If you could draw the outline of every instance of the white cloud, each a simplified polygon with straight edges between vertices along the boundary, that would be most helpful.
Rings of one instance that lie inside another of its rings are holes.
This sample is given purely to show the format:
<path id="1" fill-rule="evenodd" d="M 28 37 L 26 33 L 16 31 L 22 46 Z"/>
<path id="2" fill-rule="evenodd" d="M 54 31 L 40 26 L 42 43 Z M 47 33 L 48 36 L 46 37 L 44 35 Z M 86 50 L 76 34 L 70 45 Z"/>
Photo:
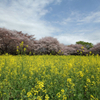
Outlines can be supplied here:
<path id="1" fill-rule="evenodd" d="M 23 33 L 33 34 L 37 37 L 35 38 L 38 39 L 45 36 L 51 36 L 52 34 L 53 33 L 59 31 L 59 29 L 54 27 L 49 24 L 48 23 L 48 22 L 41 20 L 41 17 L 47 14 L 50 11 L 47 9 L 45 9 L 46 6 L 55 1 L 56 3 L 60 3 L 62 1 L 60 0 L 10 0 L 10 2 L 7 1 L 9 0 L 2 0 L 4 1 L 0 1 L 0 27 L 4 27 L 10 29 L 16 29 L 14 30 L 25 32 Z"/>
<path id="2" fill-rule="evenodd" d="M 76 34 L 77 35 L 73 34 L 75 35 L 71 34 L 65 34 L 67 35 L 63 35 L 55 36 L 60 42 L 61 43 L 68 45 L 70 44 L 74 44 L 78 41 L 82 41 L 82 40 L 86 41 L 88 40 L 84 38 L 83 35 L 83 34 L 78 35 Z"/>
<path id="3" fill-rule="evenodd" d="M 55 4 L 60 4 L 62 1 L 63 0 L 56 0 Z"/>
<path id="4" fill-rule="evenodd" d="M 79 13 L 78 11 L 74 11 L 73 13 L 73 11 L 69 14 L 70 15 L 66 17 L 68 18 L 63 18 L 61 22 L 59 22 L 59 24 L 66 25 L 73 22 L 74 23 L 75 21 L 76 25 L 80 25 L 88 23 L 100 23 L 100 11 L 95 12 L 91 12 L 87 14 L 83 13 Z"/>
<path id="5" fill-rule="evenodd" d="M 91 34 L 87 34 L 87 33 L 81 32 L 82 30 L 80 30 L 80 33 L 77 33 L 73 35 L 73 34 L 66 33 L 61 35 L 55 36 L 55 38 L 57 38 L 59 42 L 65 44 L 65 45 L 76 44 L 77 41 L 84 41 L 85 42 L 93 43 L 94 45 L 98 43 L 98 40 L 100 40 L 100 30 L 92 32 Z M 88 30 L 88 31 L 90 31 Z M 84 30 L 83 30 L 84 31 Z"/>
<path id="6" fill-rule="evenodd" d="M 100 11 L 96 12 L 92 12 L 87 15 L 81 19 L 77 20 L 79 21 L 77 22 L 88 23 L 98 22 L 96 23 L 100 22 Z"/>
<path id="7" fill-rule="evenodd" d="M 94 44 L 95 44 L 99 43 L 97 42 L 100 41 L 100 28 L 99 30 L 98 26 L 91 27 L 92 24 L 93 26 L 95 22 L 96 23 L 100 21 L 100 12 L 93 12 L 88 14 L 84 14 L 77 12 L 73 12 L 68 16 L 66 17 L 68 18 L 63 18 L 62 21 L 58 21 L 54 22 L 60 25 L 63 25 L 65 28 L 62 27 L 63 31 L 62 32 L 64 33 L 54 37 L 57 38 L 60 42 L 61 43 L 67 44 L 67 45 L 71 44 L 75 44 L 77 41 L 81 41 L 90 42 Z M 86 24 L 89 23 L 89 25 Z"/>
<path id="8" fill-rule="evenodd" d="M 65 18 L 67 19 L 63 19 L 63 21 L 59 24 L 65 25 L 72 21 L 72 19 L 70 18 Z"/>

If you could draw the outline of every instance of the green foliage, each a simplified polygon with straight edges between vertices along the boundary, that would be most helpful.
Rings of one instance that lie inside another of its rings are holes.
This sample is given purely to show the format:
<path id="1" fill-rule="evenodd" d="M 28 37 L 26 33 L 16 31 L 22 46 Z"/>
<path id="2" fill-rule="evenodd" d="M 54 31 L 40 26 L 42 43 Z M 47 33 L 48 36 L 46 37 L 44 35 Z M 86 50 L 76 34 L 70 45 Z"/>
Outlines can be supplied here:
<path id="1" fill-rule="evenodd" d="M 76 42 L 76 44 L 81 44 L 85 46 L 88 50 L 93 47 L 93 44 L 88 42 L 81 41 L 77 41 L 79 42 Z"/>

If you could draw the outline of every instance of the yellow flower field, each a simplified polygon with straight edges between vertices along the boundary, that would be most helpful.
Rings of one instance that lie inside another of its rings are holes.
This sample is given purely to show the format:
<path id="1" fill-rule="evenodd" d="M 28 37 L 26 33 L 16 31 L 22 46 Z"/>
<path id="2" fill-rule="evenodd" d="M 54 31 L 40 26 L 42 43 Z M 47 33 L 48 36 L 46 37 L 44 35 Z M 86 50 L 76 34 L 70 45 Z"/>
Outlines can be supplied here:
<path id="1" fill-rule="evenodd" d="M 21 56 L 20 55 L 16 56 L 8 55 L 3 55 L 1 56 L 0 57 L 0 100 L 100 100 L 100 58 L 98 55 L 96 56 L 52 56 L 54 55 L 32 56 L 25 55 Z"/>

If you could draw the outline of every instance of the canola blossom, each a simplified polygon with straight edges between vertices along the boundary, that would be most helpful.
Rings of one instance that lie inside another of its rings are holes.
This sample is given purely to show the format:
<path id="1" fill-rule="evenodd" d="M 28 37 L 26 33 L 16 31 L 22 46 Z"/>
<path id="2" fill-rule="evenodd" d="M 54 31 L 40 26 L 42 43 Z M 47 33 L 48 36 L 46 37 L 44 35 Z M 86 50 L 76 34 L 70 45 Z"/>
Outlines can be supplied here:
<path id="1" fill-rule="evenodd" d="M 0 100 L 100 100 L 100 59 L 99 55 L 95 56 L 55 56 L 51 55 L 31 56 L 25 55 L 19 56 L 21 55 L 16 56 L 8 55 L 3 55 L 1 56 L 0 57 Z"/>

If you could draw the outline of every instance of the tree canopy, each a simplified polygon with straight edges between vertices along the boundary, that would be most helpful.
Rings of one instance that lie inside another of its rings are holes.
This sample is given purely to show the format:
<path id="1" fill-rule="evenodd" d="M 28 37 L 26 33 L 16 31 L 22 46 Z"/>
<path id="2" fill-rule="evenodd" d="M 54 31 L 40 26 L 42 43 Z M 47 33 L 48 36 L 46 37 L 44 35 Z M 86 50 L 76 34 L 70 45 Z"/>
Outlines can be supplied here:
<path id="1" fill-rule="evenodd" d="M 85 46 L 88 50 L 93 47 L 93 44 L 88 42 L 81 41 L 77 41 L 79 42 L 76 42 L 76 44 L 81 44 Z"/>

